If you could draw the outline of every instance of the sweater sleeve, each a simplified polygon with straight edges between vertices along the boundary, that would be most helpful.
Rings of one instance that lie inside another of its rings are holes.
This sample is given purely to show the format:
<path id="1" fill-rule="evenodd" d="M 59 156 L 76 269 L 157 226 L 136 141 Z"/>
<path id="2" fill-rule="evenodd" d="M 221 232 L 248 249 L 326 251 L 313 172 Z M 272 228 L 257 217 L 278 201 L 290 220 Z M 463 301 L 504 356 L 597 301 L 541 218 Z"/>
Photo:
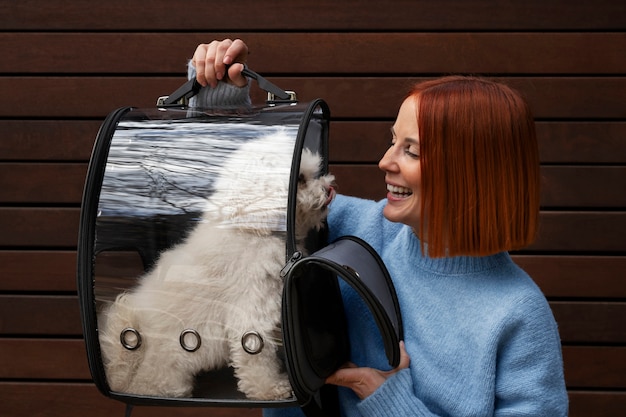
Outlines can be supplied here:
<path id="1" fill-rule="evenodd" d="M 498 344 L 499 348 L 495 366 L 495 396 L 493 417 L 566 417 L 568 412 L 568 398 L 564 382 L 562 358 L 558 333 L 551 311 L 545 300 L 530 298 L 519 301 L 519 308 L 512 312 L 509 321 L 504 323 Z M 430 410 L 416 395 L 409 369 L 405 369 L 392 376 L 374 393 L 357 404 L 359 415 L 366 417 L 400 416 L 435 417 L 439 415 Z"/>
<path id="2" fill-rule="evenodd" d="M 384 241 L 389 238 L 389 235 L 397 233 L 397 229 L 400 225 L 399 224 L 393 225 L 383 217 L 382 212 L 385 202 L 384 200 L 376 202 L 374 201 L 338 194 L 329 207 L 328 223 L 329 227 L 329 241 L 333 241 L 342 236 L 351 235 L 359 237 L 367 242 L 380 252 Z"/>
<path id="3" fill-rule="evenodd" d="M 529 416 L 567 416 L 568 400 L 563 371 L 563 364 L 560 339 L 555 321 L 547 301 L 543 298 L 531 297 L 519 301 L 517 311 L 514 311 L 500 340 L 496 368 L 495 417 Z"/>
<path id="4" fill-rule="evenodd" d="M 203 107 L 207 108 L 218 107 L 247 107 L 251 106 L 250 91 L 250 83 L 243 87 L 239 87 L 223 82 L 219 82 L 215 88 L 208 87 L 203 87 L 196 96 L 192 97 L 189 102 L 190 107 Z M 188 79 L 193 79 L 196 75 L 196 70 L 191 61 L 188 62 Z"/>

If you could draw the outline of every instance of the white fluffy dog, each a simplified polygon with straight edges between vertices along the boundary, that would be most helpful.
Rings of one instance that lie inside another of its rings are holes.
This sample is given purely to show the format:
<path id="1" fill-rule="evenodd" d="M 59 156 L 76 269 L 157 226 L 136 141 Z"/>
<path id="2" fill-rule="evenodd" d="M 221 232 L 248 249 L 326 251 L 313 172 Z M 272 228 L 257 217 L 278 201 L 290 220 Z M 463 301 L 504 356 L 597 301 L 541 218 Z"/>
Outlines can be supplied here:
<path id="1" fill-rule="evenodd" d="M 272 400 L 290 398 L 292 390 L 277 354 L 281 345 L 280 334 L 282 283 L 280 272 L 285 263 L 286 251 L 284 234 L 291 156 L 280 149 L 293 150 L 293 140 L 280 133 L 246 143 L 226 161 L 202 219 L 182 243 L 162 253 L 154 268 L 142 277 L 137 287 L 118 296 L 99 316 L 99 337 L 108 384 L 113 391 L 154 396 L 183 397 L 192 395 L 195 376 L 203 371 L 232 366 L 238 381 L 238 389 L 251 399 Z M 299 247 L 309 231 L 322 227 L 329 203 L 333 196 L 333 175 L 318 176 L 322 159 L 305 148 L 302 155 L 298 185 L 295 234 Z"/>

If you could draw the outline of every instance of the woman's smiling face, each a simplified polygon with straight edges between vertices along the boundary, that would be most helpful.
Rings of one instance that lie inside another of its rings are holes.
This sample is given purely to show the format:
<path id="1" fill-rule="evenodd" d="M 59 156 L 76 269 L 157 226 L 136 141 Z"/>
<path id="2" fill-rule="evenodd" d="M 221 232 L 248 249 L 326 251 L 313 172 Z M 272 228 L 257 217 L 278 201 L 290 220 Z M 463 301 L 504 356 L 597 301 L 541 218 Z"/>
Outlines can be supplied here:
<path id="1" fill-rule="evenodd" d="M 391 145 L 379 163 L 379 168 L 385 172 L 385 179 L 387 186 L 387 203 L 382 214 L 390 221 L 403 223 L 412 227 L 415 231 L 419 231 L 421 210 L 420 200 L 421 188 L 421 172 L 419 138 L 416 101 L 414 97 L 408 97 L 401 106 L 396 120 L 391 130 L 392 136 Z"/>

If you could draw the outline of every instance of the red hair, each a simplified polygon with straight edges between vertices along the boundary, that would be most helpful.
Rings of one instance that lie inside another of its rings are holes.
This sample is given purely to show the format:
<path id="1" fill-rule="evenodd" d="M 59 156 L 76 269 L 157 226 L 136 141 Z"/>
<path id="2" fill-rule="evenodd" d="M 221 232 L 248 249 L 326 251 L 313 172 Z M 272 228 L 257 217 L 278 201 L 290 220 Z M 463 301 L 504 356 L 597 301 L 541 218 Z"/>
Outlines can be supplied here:
<path id="1" fill-rule="evenodd" d="M 506 85 L 476 77 L 451 76 L 416 84 L 407 97 L 416 100 L 422 176 L 421 219 L 422 243 L 426 239 L 428 256 L 435 257 L 464 255 L 480 256 L 521 248 L 530 244 L 534 239 L 538 228 L 540 189 L 539 154 L 533 117 L 526 101 L 516 92 Z"/>

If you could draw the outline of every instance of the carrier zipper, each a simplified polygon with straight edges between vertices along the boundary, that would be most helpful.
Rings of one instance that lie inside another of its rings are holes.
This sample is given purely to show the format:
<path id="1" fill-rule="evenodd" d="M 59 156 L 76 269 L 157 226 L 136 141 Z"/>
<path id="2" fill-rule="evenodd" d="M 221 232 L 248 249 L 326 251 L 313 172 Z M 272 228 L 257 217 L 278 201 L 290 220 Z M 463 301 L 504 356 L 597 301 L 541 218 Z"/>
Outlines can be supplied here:
<path id="1" fill-rule="evenodd" d="M 280 276 L 281 278 L 285 278 L 295 263 L 303 257 L 303 256 L 302 252 L 298 251 L 297 251 L 292 254 L 290 258 L 280 272 Z"/>

